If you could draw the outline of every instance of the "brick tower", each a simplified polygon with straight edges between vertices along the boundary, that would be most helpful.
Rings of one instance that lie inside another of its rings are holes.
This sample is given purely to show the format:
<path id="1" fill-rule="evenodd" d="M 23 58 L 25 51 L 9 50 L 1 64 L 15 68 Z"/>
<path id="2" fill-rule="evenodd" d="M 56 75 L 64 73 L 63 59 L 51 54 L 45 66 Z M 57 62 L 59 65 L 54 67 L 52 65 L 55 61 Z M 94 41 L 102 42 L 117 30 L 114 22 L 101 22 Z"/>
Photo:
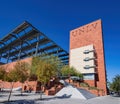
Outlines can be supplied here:
<path id="1" fill-rule="evenodd" d="M 77 69 L 77 71 L 81 72 L 82 73 L 84 77 L 84 81 L 88 83 L 91 86 L 93 86 L 103 90 L 104 95 L 108 94 L 107 93 L 106 80 L 106 73 L 104 57 L 104 48 L 103 44 L 102 29 L 102 25 L 101 20 L 96 20 L 98 21 L 95 21 L 86 25 L 80 27 L 76 29 L 70 31 L 70 58 L 69 62 L 70 66 L 72 66 Z"/>

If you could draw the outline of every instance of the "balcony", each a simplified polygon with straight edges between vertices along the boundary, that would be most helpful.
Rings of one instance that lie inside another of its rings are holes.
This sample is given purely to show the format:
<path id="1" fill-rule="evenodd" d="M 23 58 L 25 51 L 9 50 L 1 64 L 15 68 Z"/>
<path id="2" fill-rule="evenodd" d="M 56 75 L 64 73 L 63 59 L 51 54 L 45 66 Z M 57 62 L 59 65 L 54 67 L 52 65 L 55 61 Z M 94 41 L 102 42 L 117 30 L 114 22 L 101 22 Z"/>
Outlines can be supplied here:
<path id="1" fill-rule="evenodd" d="M 86 50 L 82 53 L 86 54 L 89 54 L 91 52 L 95 52 L 94 48 L 93 50 Z"/>
<path id="2" fill-rule="evenodd" d="M 96 58 L 95 57 L 89 58 L 91 57 L 87 57 L 83 60 L 86 61 L 95 60 Z"/>
<path id="3" fill-rule="evenodd" d="M 96 66 L 95 65 L 91 66 L 89 65 L 85 65 L 84 69 L 96 68 Z"/>

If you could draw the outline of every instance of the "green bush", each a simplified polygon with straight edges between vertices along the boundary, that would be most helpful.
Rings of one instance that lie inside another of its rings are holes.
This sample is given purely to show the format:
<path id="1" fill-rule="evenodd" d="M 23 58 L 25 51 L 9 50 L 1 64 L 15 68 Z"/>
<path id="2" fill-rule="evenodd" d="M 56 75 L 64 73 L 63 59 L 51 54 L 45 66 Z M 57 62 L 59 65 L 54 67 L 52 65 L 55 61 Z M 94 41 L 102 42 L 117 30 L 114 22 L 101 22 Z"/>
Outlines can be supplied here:
<path id="1" fill-rule="evenodd" d="M 89 89 L 92 90 L 98 90 L 98 88 L 94 86 L 90 86 Z"/>
<path id="2" fill-rule="evenodd" d="M 79 86 L 84 87 L 89 87 L 89 84 L 85 82 L 79 84 L 81 85 Z"/>

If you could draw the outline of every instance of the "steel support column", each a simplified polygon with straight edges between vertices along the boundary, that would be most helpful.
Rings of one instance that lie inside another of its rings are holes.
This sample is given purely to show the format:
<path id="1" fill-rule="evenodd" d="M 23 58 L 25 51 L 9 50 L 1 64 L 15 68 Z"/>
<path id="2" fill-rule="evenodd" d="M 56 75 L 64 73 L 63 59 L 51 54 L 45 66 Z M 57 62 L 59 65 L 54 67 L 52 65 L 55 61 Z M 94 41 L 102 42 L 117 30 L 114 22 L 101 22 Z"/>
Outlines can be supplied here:
<path id="1" fill-rule="evenodd" d="M 35 56 L 37 56 L 38 52 L 39 42 L 40 38 L 38 33 L 37 38 L 36 49 Z"/>
<path id="2" fill-rule="evenodd" d="M 22 42 L 20 42 L 20 50 L 18 56 L 18 60 L 20 60 L 20 58 L 22 50 Z"/>

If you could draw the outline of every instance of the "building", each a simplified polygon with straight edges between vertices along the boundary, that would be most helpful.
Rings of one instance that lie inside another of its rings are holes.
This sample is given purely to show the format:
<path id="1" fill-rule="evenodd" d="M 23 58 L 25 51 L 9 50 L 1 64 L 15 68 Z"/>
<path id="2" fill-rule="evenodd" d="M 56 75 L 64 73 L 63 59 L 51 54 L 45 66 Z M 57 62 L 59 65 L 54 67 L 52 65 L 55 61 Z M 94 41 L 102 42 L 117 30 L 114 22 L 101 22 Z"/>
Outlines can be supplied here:
<path id="1" fill-rule="evenodd" d="M 84 78 L 84 81 L 88 83 L 91 86 L 93 86 L 103 90 L 105 96 L 107 94 L 106 79 L 106 71 L 105 66 L 104 53 L 104 49 L 102 29 L 102 24 L 101 20 L 98 20 L 93 22 L 75 29 L 70 31 L 70 49 L 69 62 L 70 66 L 74 67 L 78 71 L 82 73 Z"/>
<path id="2" fill-rule="evenodd" d="M 106 78 L 106 73 L 104 57 L 104 50 L 102 32 L 102 25 L 101 20 L 98 20 L 91 23 L 78 28 L 70 31 L 70 52 L 69 54 L 63 49 L 53 41 L 50 39 L 44 34 L 29 23 L 26 21 L 21 24 L 15 28 L 12 32 L 9 33 L 1 39 L 0 40 L 0 65 L 4 65 L 6 67 L 6 71 L 7 71 L 11 70 L 14 66 L 17 60 L 22 60 L 26 62 L 30 62 L 32 56 L 38 56 L 42 55 L 42 53 L 46 54 L 51 55 L 51 54 L 59 57 L 63 63 L 67 65 L 69 62 L 69 65 L 74 67 L 76 68 L 78 72 L 82 73 L 84 77 L 84 81 L 88 83 L 91 86 L 96 87 L 102 90 L 103 90 L 104 94 L 102 95 L 107 95 Z M 9 86 L 7 82 L 5 85 L 4 83 L 4 88 L 9 88 Z M 16 87 L 20 86 L 20 82 L 14 86 Z M 32 85 L 34 86 L 35 82 L 33 83 L 32 81 Z"/>
<path id="3" fill-rule="evenodd" d="M 63 64 L 67 65 L 68 64 L 69 56 L 68 52 L 66 51 L 58 45 L 53 41 L 50 39 L 43 33 L 37 29 L 32 25 L 29 22 L 25 21 L 23 23 L 18 26 L 5 36 L 4 37 L 0 39 L 0 66 L 2 66 L 6 68 L 4 69 L 8 72 L 13 69 L 15 64 L 16 64 L 16 61 L 20 60 L 29 63 L 31 63 L 31 60 L 33 56 L 40 56 L 44 54 L 51 55 L 53 55 L 59 57 L 59 58 Z M 3 85 L 1 80 L 0 82 L 0 88 L 2 84 L 2 88 L 6 89 L 7 88 L 11 88 L 11 84 L 5 81 Z M 36 82 L 27 82 L 28 84 L 29 85 L 33 87 L 34 85 L 34 88 L 32 89 L 36 90 L 37 89 L 36 85 L 37 86 Z M 14 84 L 14 88 L 21 86 L 21 83 L 18 82 Z"/>
<path id="4" fill-rule="evenodd" d="M 23 23 L 18 26 L 12 31 L 2 38 L 0 40 L 0 65 L 5 64 L 7 64 L 19 60 L 32 57 L 33 56 L 40 56 L 42 54 L 46 54 L 51 55 L 51 54 L 59 57 L 64 64 L 68 64 L 69 55 L 68 52 L 63 49 L 53 41 L 50 39 L 43 33 L 37 29 L 32 25 L 29 22 L 25 21 Z"/>

